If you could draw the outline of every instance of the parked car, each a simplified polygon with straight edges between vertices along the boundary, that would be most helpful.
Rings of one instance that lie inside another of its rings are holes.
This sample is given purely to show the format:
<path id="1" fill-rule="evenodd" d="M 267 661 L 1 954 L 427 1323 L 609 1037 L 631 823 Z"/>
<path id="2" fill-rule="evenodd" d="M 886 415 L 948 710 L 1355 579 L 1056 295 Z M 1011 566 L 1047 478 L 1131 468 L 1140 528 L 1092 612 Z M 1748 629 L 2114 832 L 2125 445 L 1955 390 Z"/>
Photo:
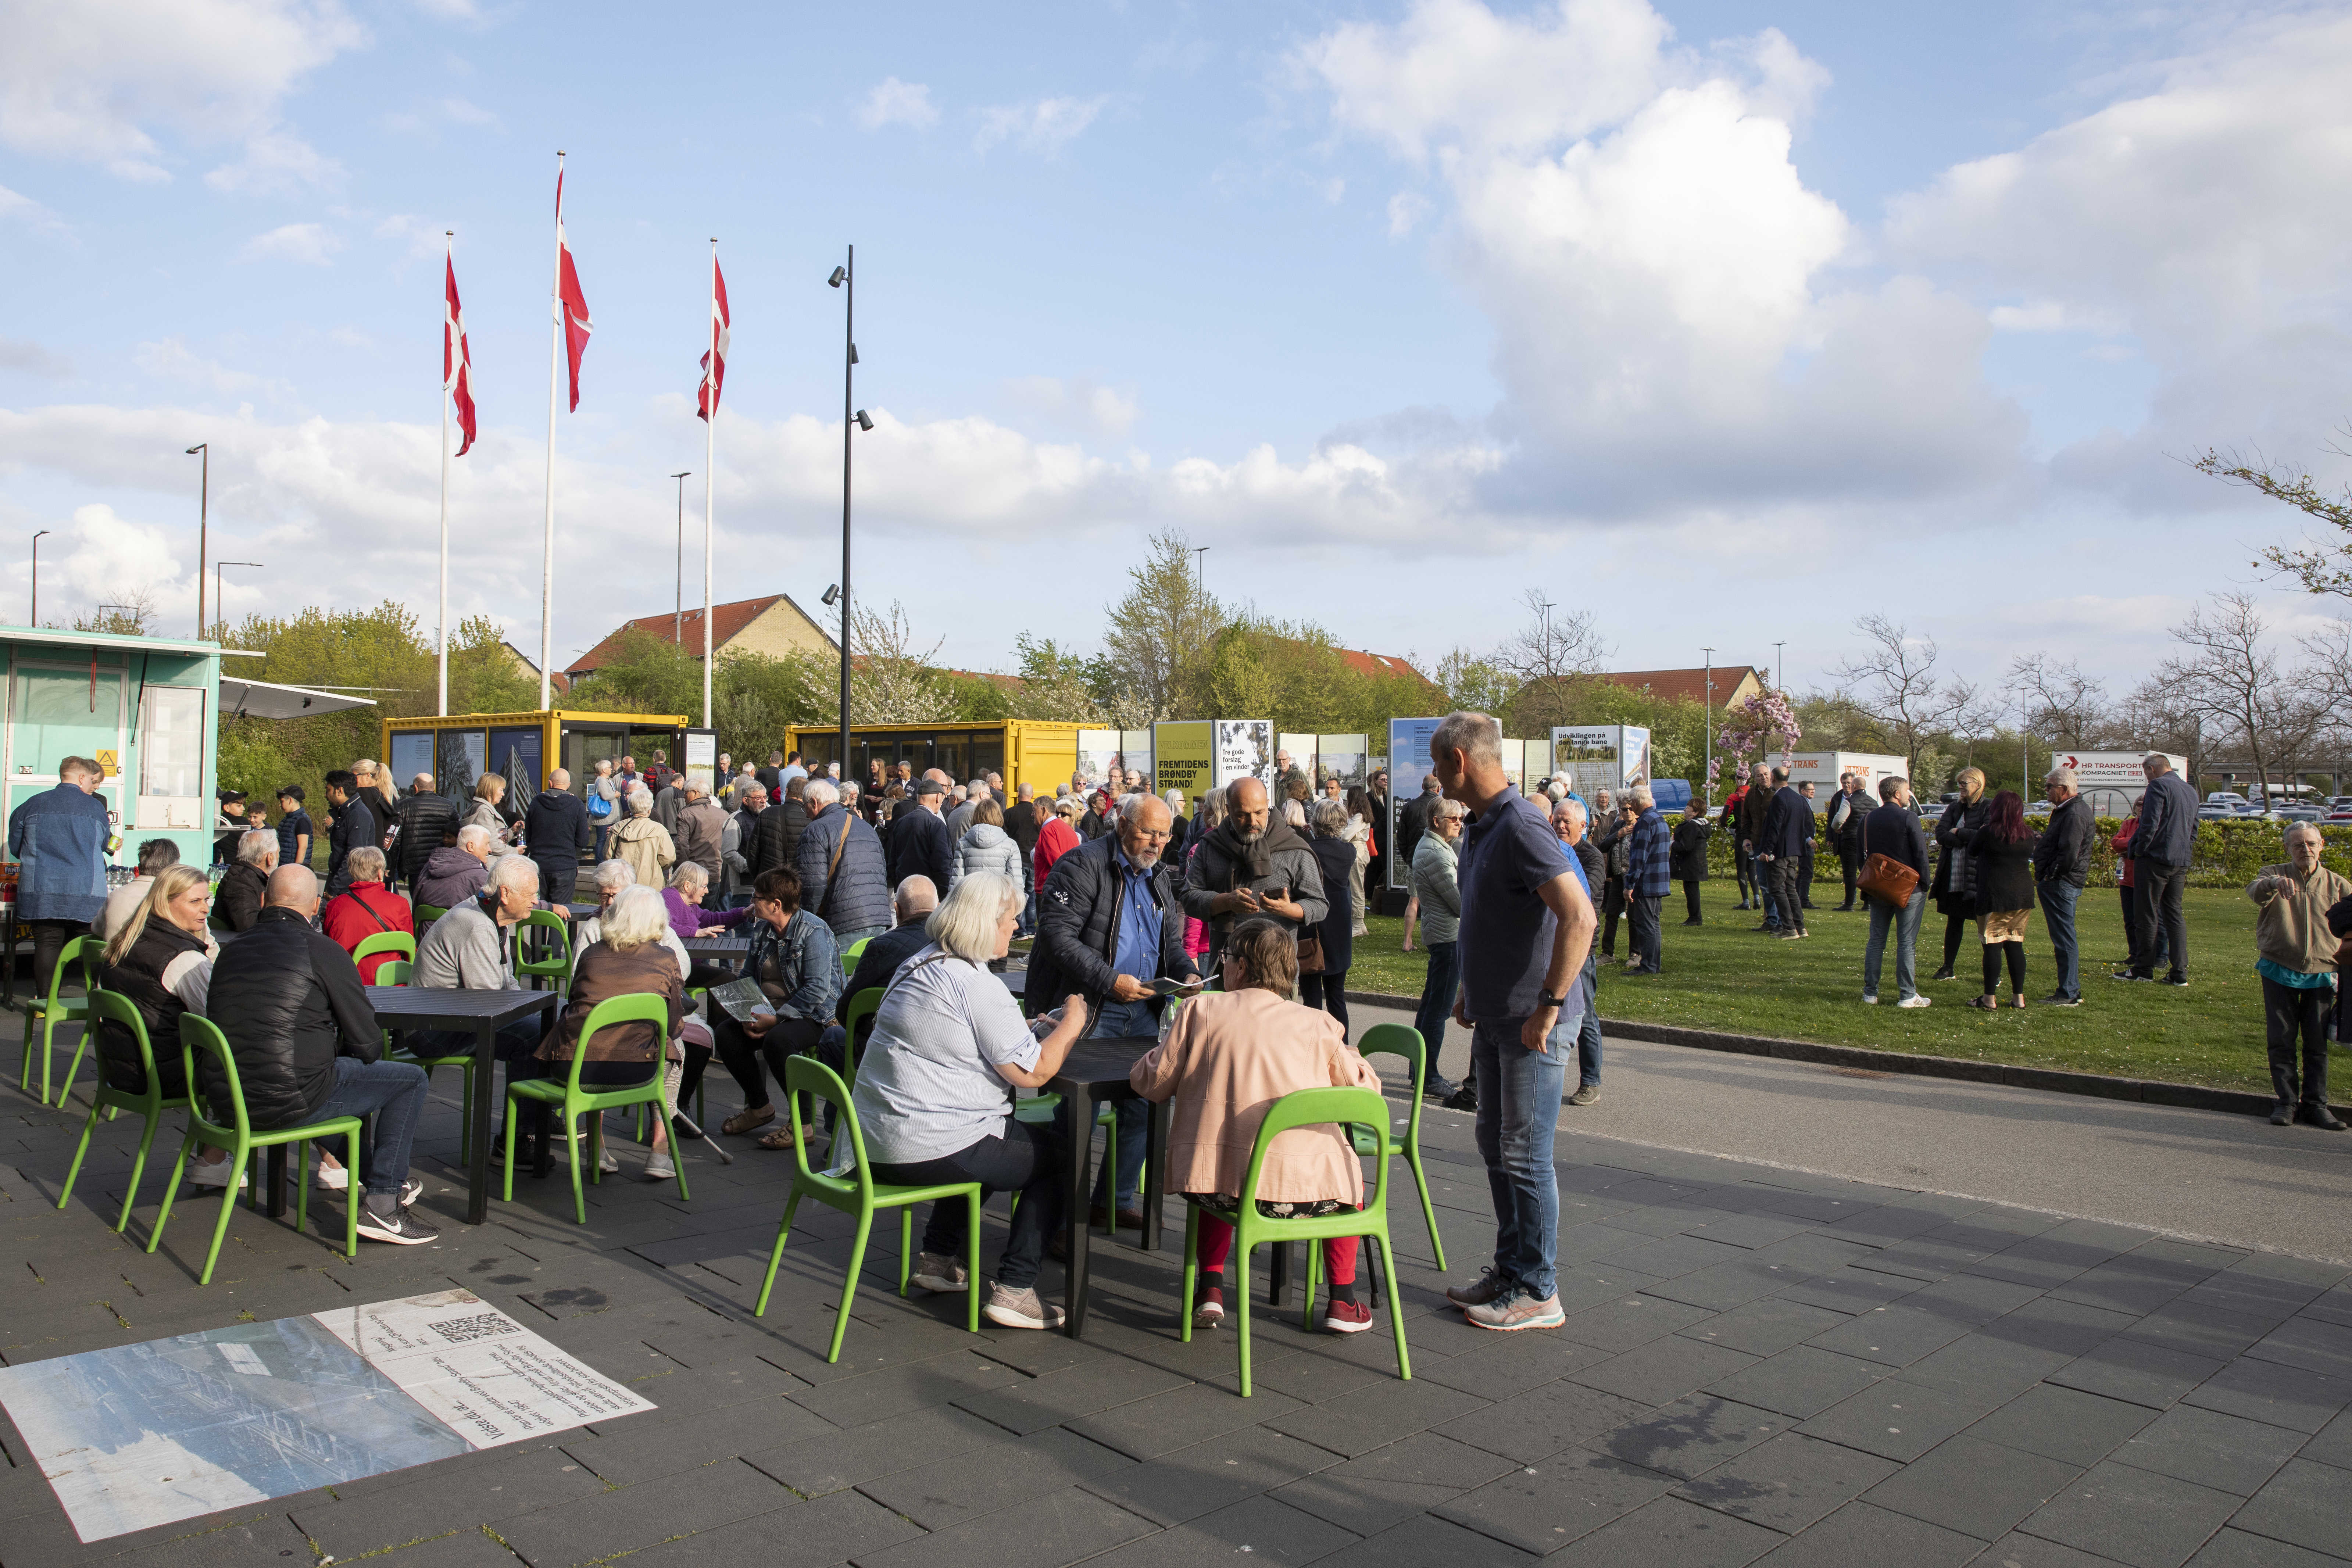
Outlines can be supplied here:
<path id="1" fill-rule="evenodd" d="M 2225 804 L 2208 804 L 2200 807 L 2197 814 L 2199 821 L 2222 821 L 2241 819 L 2241 814 Z"/>
<path id="2" fill-rule="evenodd" d="M 2267 818 L 2284 822 L 2317 822 L 2324 820 L 2324 814 L 2318 808 L 2308 806 L 2283 806 L 2274 811 L 2266 813 Z"/>

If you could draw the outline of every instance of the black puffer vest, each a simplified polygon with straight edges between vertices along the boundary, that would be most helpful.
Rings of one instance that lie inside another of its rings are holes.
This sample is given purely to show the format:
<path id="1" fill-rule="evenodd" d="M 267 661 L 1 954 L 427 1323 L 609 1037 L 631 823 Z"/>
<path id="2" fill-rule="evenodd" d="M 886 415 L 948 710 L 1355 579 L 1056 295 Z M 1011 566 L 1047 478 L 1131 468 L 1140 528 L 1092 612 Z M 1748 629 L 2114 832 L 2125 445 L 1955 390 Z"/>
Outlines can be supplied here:
<path id="1" fill-rule="evenodd" d="M 98 970 L 100 988 L 126 997 L 137 1008 L 146 1030 L 152 1053 L 160 1064 L 181 1061 L 179 1019 L 187 1009 L 180 998 L 163 985 L 163 977 L 169 967 L 184 954 L 206 952 L 205 940 L 171 923 L 151 917 L 121 965 L 101 963 Z M 142 1092 L 146 1085 L 137 1044 L 128 1030 L 110 1021 L 100 1028 L 98 1043 L 108 1086 L 133 1093 Z M 175 1085 L 182 1075 L 167 1064 L 160 1069 L 162 1077 Z"/>

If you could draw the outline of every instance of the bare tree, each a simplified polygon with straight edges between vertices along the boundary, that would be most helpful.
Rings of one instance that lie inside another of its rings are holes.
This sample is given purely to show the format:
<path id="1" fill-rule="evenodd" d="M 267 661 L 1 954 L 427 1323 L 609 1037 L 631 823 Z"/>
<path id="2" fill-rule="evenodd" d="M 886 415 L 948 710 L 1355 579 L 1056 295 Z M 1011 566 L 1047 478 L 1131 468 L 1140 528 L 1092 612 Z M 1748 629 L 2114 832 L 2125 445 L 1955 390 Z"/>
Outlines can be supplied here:
<path id="1" fill-rule="evenodd" d="M 2193 465 L 2200 473 L 2252 489 L 2294 507 L 2336 533 L 2337 538 L 2307 539 L 2302 546 L 2267 546 L 2252 565 L 2294 580 L 2307 592 L 2352 598 L 2352 486 L 2333 497 L 2322 491 L 2307 471 L 2266 463 L 2257 454 L 2252 460 L 2241 453 L 2210 450 Z M 2339 455 L 2352 456 L 2345 445 L 2332 442 L 2327 449 Z M 2343 428 L 2352 437 L 2352 423 Z"/>
<path id="2" fill-rule="evenodd" d="M 1857 621 L 1855 629 L 1864 640 L 1864 651 L 1832 667 L 1832 674 L 1853 705 L 1901 749 L 1906 759 L 1916 757 L 1926 736 L 1963 725 L 1980 728 L 1977 689 L 1966 681 L 1938 674 L 1939 651 L 1931 637 L 1911 635 L 1906 627 L 1874 612 Z"/>
<path id="3" fill-rule="evenodd" d="M 1594 615 L 1589 611 L 1567 611 L 1548 600 L 1541 589 L 1528 588 L 1521 598 L 1530 615 L 1529 622 L 1503 640 L 1492 662 L 1517 684 L 1518 695 L 1512 706 L 1522 727 L 1540 730 L 1574 718 L 1578 685 L 1601 670 L 1613 649 L 1600 634 Z"/>
<path id="4" fill-rule="evenodd" d="M 121 601 L 103 604 L 74 622 L 72 630 L 133 636 L 149 635 L 159 612 L 152 588 L 142 586 L 121 591 Z"/>
<path id="5" fill-rule="evenodd" d="M 2266 794 L 2271 773 L 2308 751 L 2335 712 L 2336 700 L 2316 670 L 2284 665 L 2269 635 L 2268 623 L 2249 594 L 2229 592 L 2197 609 L 2170 633 L 2184 652 L 2158 667 L 2150 684 L 2168 689 L 2179 703 L 2198 716 L 2224 743 L 2241 749 Z"/>
<path id="6" fill-rule="evenodd" d="M 2053 743 L 2059 749 L 2077 751 L 2088 748 L 2111 718 L 2112 707 L 2102 682 L 2083 673 L 2075 661 L 2062 662 L 2039 652 L 2014 658 L 2008 672 L 2008 685 L 2020 695 L 2022 721 L 2028 732 Z"/>

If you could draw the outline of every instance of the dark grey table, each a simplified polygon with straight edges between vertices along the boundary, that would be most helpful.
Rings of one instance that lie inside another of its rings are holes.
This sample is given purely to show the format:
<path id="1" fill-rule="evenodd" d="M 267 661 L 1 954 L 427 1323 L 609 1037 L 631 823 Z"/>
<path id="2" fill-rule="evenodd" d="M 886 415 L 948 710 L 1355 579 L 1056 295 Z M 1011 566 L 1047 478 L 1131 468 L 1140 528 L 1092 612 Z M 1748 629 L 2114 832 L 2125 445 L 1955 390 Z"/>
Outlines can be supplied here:
<path id="1" fill-rule="evenodd" d="M 403 986 L 369 986 L 365 990 L 380 1023 L 390 1029 L 472 1030 L 475 1035 L 474 1092 L 467 1138 L 470 1145 L 467 1223 L 476 1225 L 485 1222 L 488 1199 L 491 1104 L 496 1094 L 495 1051 L 497 1032 L 503 1025 L 543 1010 L 552 1010 L 560 998 L 554 991 L 444 989 Z M 271 1150 L 271 1214 L 282 1213 L 282 1165 L 278 1149 Z"/>
<path id="2" fill-rule="evenodd" d="M 723 936 L 683 938 L 683 945 L 689 956 L 698 957 L 743 959 L 748 954 L 751 945 L 749 937 Z"/>
<path id="3" fill-rule="evenodd" d="M 1081 1336 L 1087 1308 L 1094 1110 L 1103 1101 L 1124 1101 L 1138 1098 L 1128 1079 L 1131 1065 L 1159 1042 L 1151 1038 L 1108 1038 L 1082 1040 L 1071 1049 L 1061 1069 L 1044 1089 L 1060 1094 L 1069 1108 L 1065 1233 L 1067 1254 L 1065 1333 L 1073 1338 Z M 1141 1196 L 1144 1218 L 1140 1247 L 1147 1251 L 1159 1249 L 1168 1106 L 1154 1104 L 1147 1125 L 1145 1187 Z M 1109 1193 L 1116 1225 L 1116 1191 Z"/>

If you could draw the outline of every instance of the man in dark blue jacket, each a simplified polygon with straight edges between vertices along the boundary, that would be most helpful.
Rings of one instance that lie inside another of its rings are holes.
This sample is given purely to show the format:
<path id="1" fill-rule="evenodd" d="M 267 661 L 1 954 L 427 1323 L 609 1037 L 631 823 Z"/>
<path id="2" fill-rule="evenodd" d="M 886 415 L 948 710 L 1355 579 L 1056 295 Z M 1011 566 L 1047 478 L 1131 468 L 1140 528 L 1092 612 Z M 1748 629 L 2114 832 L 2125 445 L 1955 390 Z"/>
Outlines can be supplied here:
<path id="1" fill-rule="evenodd" d="M 1931 875 L 1927 840 L 1913 804 L 1907 779 L 1886 776 L 1878 780 L 1878 792 L 1884 803 L 1863 818 L 1856 837 L 1862 864 L 1881 854 L 1913 870 L 1916 878 L 1907 902 L 1900 909 L 1866 895 L 1871 923 L 1864 963 L 1864 1003 L 1877 1004 L 1884 950 L 1890 926 L 1896 940 L 1895 976 L 1900 995 L 1895 1005 L 1906 1009 L 1927 1008 L 1931 1000 L 1916 991 L 1915 960 L 1916 945 Z"/>
<path id="2" fill-rule="evenodd" d="M 530 857 L 539 868 L 541 901 L 560 909 L 572 902 L 581 857 L 593 846 L 593 833 L 583 800 L 571 792 L 569 770 L 558 768 L 548 775 L 545 788 L 531 802 L 525 814 L 525 845 Z"/>
<path id="3" fill-rule="evenodd" d="M 915 784 L 911 805 L 902 806 L 890 823 L 889 883 L 894 887 L 913 874 L 929 877 L 936 888 L 949 888 L 953 879 L 953 841 L 940 811 L 945 789 L 936 779 L 927 777 Z"/>
<path id="4" fill-rule="evenodd" d="M 1801 879 L 1805 852 L 1815 824 L 1811 803 L 1795 789 L 1789 786 L 1787 768 L 1774 768 L 1769 774 L 1774 789 L 1756 846 L 1758 858 L 1771 880 L 1771 902 L 1780 916 L 1780 937 L 1798 940 L 1809 935 L 1804 925 Z"/>
<path id="5" fill-rule="evenodd" d="M 1630 924 L 1630 963 L 1625 975 L 1659 974 L 1662 967 L 1662 904 L 1672 885 L 1669 872 L 1670 833 L 1647 786 L 1636 786 L 1627 792 L 1627 799 L 1637 813 L 1632 832 L 1626 889 Z"/>
<path id="6" fill-rule="evenodd" d="M 1185 917 L 1164 853 L 1172 831 L 1172 812 L 1163 800 L 1140 792 L 1127 798 L 1114 820 L 1117 829 L 1061 856 L 1038 892 L 1039 934 L 1032 948 L 1025 995 L 1034 998 L 1081 994 L 1097 1014 L 1090 1035 L 1108 1038 L 1155 1038 L 1165 998 L 1150 990 L 1153 979 L 1192 979 L 1196 972 L 1181 944 Z M 1120 1225 L 1142 1226 L 1139 1195 L 1148 1105 L 1133 1099 L 1118 1105 L 1118 1213 Z M 1107 1169 L 1096 1191 L 1097 1224 L 1110 1174 Z"/>
<path id="7" fill-rule="evenodd" d="M 382 831 L 367 802 L 373 791 L 361 791 L 354 772 L 340 768 L 325 774 L 324 782 L 332 817 L 330 833 L 331 854 L 326 896 L 332 898 L 349 891 L 352 881 L 347 863 L 352 849 L 381 846 Z"/>
<path id="8" fill-rule="evenodd" d="M 2128 967 L 2114 972 L 2114 978 L 2134 981 L 2154 980 L 2152 958 L 2160 921 L 2171 962 L 2165 983 L 2180 988 L 2188 985 L 2183 904 L 2186 874 L 2192 858 L 2198 804 L 2193 789 L 2174 771 L 2164 755 L 2151 752 L 2142 762 L 2147 784 L 2142 798 L 2138 827 L 2124 853 L 2135 862 L 2135 901 L 2130 946 L 2133 956 Z"/>

